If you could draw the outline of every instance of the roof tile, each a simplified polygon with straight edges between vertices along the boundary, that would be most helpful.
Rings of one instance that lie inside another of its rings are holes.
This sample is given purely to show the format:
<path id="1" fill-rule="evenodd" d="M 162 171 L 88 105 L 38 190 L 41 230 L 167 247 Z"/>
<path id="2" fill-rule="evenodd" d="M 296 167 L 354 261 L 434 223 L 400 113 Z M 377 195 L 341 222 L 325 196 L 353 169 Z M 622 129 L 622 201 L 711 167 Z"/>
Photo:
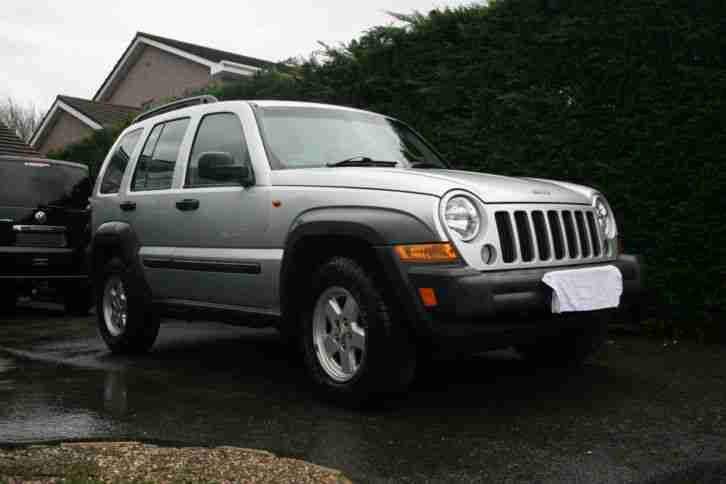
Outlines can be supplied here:
<path id="1" fill-rule="evenodd" d="M 32 157 L 39 157 L 40 153 L 33 149 L 24 142 L 12 131 L 1 122 L 0 123 L 0 155 L 12 155 Z"/>
<path id="2" fill-rule="evenodd" d="M 138 32 L 137 35 L 143 37 L 174 47 L 214 62 L 219 62 L 224 60 L 260 68 L 271 67 L 276 63 L 265 60 L 202 46 L 160 36 L 142 32 Z"/>
<path id="3" fill-rule="evenodd" d="M 110 127 L 118 123 L 128 120 L 141 112 L 139 108 L 128 106 L 88 100 L 59 94 L 58 99 L 64 102 L 100 124 L 104 127 Z"/>

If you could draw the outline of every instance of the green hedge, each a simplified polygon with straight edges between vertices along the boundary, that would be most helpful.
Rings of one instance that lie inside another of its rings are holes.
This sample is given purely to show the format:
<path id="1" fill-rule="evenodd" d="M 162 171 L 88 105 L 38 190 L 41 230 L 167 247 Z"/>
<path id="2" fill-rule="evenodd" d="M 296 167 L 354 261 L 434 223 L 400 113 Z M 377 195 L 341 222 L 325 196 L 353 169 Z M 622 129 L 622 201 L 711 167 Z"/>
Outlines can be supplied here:
<path id="1" fill-rule="evenodd" d="M 504 174 L 569 180 L 601 188 L 618 214 L 620 231 L 628 251 L 642 254 L 647 262 L 652 314 L 677 323 L 679 329 L 701 333 L 721 328 L 726 292 L 726 220 L 724 150 L 726 143 L 726 3 L 706 0 L 504 0 L 484 5 L 400 17 L 406 25 L 376 27 L 340 48 L 324 48 L 324 59 L 302 61 L 288 71 L 265 71 L 248 81 L 211 87 L 205 91 L 224 99 L 288 99 L 322 101 L 365 108 L 399 117 L 415 126 L 458 167 Z"/>
<path id="2" fill-rule="evenodd" d="M 95 179 L 102 163 L 106 155 L 118 136 L 130 123 L 130 119 L 125 122 L 113 127 L 95 131 L 88 137 L 78 142 L 68 145 L 60 150 L 48 152 L 48 158 L 79 162 L 87 165 L 92 178 Z"/>

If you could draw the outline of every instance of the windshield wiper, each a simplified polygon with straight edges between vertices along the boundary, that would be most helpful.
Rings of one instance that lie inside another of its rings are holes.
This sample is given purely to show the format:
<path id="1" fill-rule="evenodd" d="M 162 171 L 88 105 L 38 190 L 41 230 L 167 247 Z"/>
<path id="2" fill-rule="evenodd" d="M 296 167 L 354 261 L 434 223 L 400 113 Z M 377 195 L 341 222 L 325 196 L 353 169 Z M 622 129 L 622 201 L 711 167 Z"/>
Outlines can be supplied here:
<path id="1" fill-rule="evenodd" d="M 423 161 L 419 161 L 421 162 L 411 162 L 409 166 L 411 168 L 431 168 L 438 169 L 445 168 L 440 165 L 435 163 Z"/>
<path id="2" fill-rule="evenodd" d="M 365 166 L 384 167 L 394 167 L 399 163 L 395 161 L 391 161 L 375 160 L 369 157 L 361 156 L 356 156 L 335 162 L 327 163 L 326 166 L 331 167 L 358 166 L 357 167 Z"/>

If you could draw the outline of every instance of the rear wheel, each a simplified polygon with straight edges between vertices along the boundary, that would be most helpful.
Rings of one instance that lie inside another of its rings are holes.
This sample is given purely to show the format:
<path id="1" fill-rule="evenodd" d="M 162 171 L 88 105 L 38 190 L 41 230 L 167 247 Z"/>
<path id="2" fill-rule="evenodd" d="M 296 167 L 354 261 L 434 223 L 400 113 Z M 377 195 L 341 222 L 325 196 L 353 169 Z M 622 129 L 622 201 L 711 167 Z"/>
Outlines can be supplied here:
<path id="1" fill-rule="evenodd" d="M 148 350 L 153 344 L 158 334 L 159 326 L 159 319 L 153 312 L 140 290 L 141 285 L 131 277 L 130 272 L 120 259 L 115 258 L 107 262 L 96 299 L 98 328 L 101 335 L 107 345 L 112 352 L 122 354 L 142 353 Z"/>
<path id="2" fill-rule="evenodd" d="M 319 267 L 314 277 L 303 322 L 302 338 L 303 352 L 306 366 L 315 384 L 329 397 L 342 403 L 358 406 L 373 402 L 387 395 L 405 389 L 414 377 L 416 357 L 415 346 L 406 329 L 392 319 L 390 309 L 372 276 L 361 265 L 349 258 L 335 257 Z"/>
<path id="3" fill-rule="evenodd" d="M 608 324 L 612 317 L 612 311 L 607 310 L 563 316 L 578 320 L 578 327 L 569 328 L 558 334 L 539 339 L 536 343 L 516 346 L 517 351 L 527 360 L 542 366 L 551 366 L 558 367 L 582 365 L 587 359 L 601 348 L 607 339 Z"/>

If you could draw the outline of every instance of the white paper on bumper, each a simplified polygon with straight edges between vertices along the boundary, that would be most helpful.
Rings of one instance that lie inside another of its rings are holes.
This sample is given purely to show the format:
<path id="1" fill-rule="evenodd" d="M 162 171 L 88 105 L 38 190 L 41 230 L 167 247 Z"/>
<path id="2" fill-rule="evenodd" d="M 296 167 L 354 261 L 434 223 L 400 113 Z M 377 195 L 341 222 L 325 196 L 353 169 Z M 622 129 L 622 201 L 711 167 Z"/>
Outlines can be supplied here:
<path id="1" fill-rule="evenodd" d="M 553 289 L 552 306 L 552 313 L 558 313 L 580 311 L 590 311 L 618 307 L 623 290 L 622 275 L 617 267 L 610 265 L 588 268 L 565 270 L 560 270 L 546 273 L 542 279 L 545 284 Z"/>

